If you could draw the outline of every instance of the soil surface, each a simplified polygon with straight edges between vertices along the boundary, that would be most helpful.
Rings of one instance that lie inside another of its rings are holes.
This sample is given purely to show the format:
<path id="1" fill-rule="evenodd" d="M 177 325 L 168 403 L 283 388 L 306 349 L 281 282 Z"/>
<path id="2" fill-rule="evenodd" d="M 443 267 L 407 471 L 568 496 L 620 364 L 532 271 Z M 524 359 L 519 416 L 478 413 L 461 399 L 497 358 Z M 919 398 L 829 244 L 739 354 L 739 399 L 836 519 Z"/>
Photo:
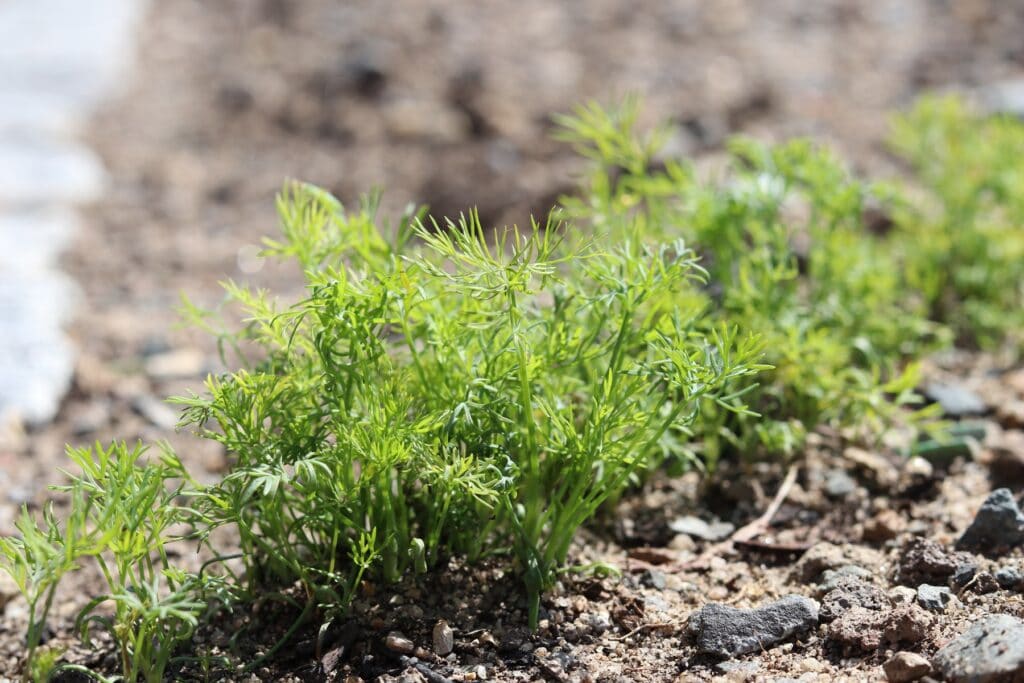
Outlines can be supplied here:
<path id="1" fill-rule="evenodd" d="M 254 255 L 261 236 L 274 233 L 273 195 L 288 176 L 319 183 L 350 204 L 373 186 L 387 188 L 381 213 L 392 217 L 409 201 L 429 204 L 439 216 L 478 206 L 485 223 L 520 222 L 551 207 L 582 166 L 570 151 L 551 139 L 550 115 L 594 97 L 605 102 L 632 91 L 645 97 L 647 118 L 674 122 L 673 152 L 697 156 L 717 154 L 726 136 L 739 131 L 770 139 L 805 134 L 836 143 L 861 169 L 892 169 L 882 143 L 887 115 L 927 88 L 976 88 L 1024 73 L 1024 3 L 976 0 L 852 2 L 624 2 L 329 2 L 165 0 L 151 4 L 140 38 L 136 75 L 96 117 L 89 136 L 112 175 L 109 194 L 93 208 L 63 265 L 85 291 L 72 334 L 80 351 L 73 386 L 54 423 L 27 431 L 8 430 L 0 447 L 0 534 L 9 534 L 20 504 L 41 505 L 63 462 L 63 445 L 111 439 L 169 440 L 200 479 L 218 477 L 227 463 L 219 447 L 173 431 L 177 415 L 160 399 L 195 388 L 218 361 L 210 339 L 174 327 L 179 292 L 207 305 L 218 301 L 217 281 L 228 278 L 272 285 L 288 297 L 299 280 Z M 231 669 L 216 669 L 212 677 L 245 680 L 515 680 L 884 679 L 883 665 L 899 649 L 931 659 L 944 644 L 985 614 L 1024 615 L 1021 583 L 996 580 L 1023 559 L 1019 548 L 987 557 L 953 547 L 991 491 L 1004 485 L 1020 493 L 1024 463 L 1024 373 L 989 358 L 951 356 L 936 361 L 929 377 L 975 392 L 986 406 L 971 446 L 948 461 L 903 460 L 894 450 L 858 451 L 824 428 L 815 437 L 770 525 L 742 544 L 714 545 L 727 527 L 702 528 L 692 518 L 740 527 L 765 512 L 787 472 L 785 465 L 728 464 L 713 478 L 657 479 L 623 503 L 617 514 L 581 534 L 573 561 L 616 566 L 621 577 L 568 575 L 547 601 L 540 630 L 528 633 L 519 582 L 502 566 L 458 566 L 393 587 L 367 585 L 348 622 L 335 624 L 317 647 L 315 622 L 250 671 L 296 617 L 271 600 L 198 633 L 193 654 L 228 655 Z M 702 632 L 688 620 L 706 602 L 760 608 L 790 593 L 814 598 L 818 614 L 779 643 L 735 656 L 701 654 Z M 0 586 L 0 677 L 14 675 L 24 633 L 24 607 Z M 74 610 L 96 590 L 87 577 L 61 595 L 52 624 L 55 638 L 66 638 Z M 946 586 L 955 600 L 924 594 L 946 604 L 940 613 L 919 605 L 920 584 Z M 110 659 L 73 647 L 68 657 L 103 669 Z M 433 642 L 442 619 L 453 630 L 450 655 Z M 175 677 L 203 679 L 190 668 Z"/>

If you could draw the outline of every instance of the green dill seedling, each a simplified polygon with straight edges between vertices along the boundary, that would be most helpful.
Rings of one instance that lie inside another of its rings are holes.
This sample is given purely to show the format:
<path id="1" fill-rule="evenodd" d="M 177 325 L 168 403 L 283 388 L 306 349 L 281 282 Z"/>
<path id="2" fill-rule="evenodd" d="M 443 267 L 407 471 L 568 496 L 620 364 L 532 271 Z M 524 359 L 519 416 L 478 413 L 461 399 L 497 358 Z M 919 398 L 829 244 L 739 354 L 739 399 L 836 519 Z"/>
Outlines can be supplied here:
<path id="1" fill-rule="evenodd" d="M 102 530 L 91 554 L 107 585 L 108 593 L 93 598 L 80 612 L 75 626 L 87 643 L 92 626 L 98 626 L 109 632 L 118 648 L 124 681 L 161 681 L 175 647 L 189 638 L 207 604 L 201 600 L 200 579 L 185 574 L 170 565 L 165 547 L 177 539 L 172 528 L 192 520 L 191 510 L 177 503 L 190 481 L 179 459 L 168 449 L 162 449 L 159 460 L 143 458 L 145 450 L 140 444 L 131 449 L 121 442 L 104 448 L 98 444 L 94 448 L 68 449 L 68 455 L 79 471 L 66 473 L 71 483 L 54 489 L 72 493 L 72 515 L 80 515 L 88 528 Z M 108 603 L 113 607 L 113 615 L 99 609 Z"/>
<path id="2" fill-rule="evenodd" d="M 894 215 L 907 258 L 907 270 L 912 286 L 926 297 L 931 318 L 950 324 L 961 344 L 992 349 L 1007 344 L 1019 352 L 1024 345 L 1024 208 L 1024 123 L 1009 116 L 982 117 L 954 97 L 930 97 L 922 99 L 909 113 L 896 117 L 891 138 L 892 148 L 910 162 L 918 176 L 911 182 L 898 211 Z M 924 195 L 916 190 L 923 185 Z"/>
<path id="3" fill-rule="evenodd" d="M 55 663 L 52 650 L 39 649 L 40 643 L 59 583 L 65 574 L 78 568 L 80 559 L 94 551 L 96 544 L 96 533 L 87 531 L 81 498 L 72 502 L 72 512 L 62 526 L 57 519 L 52 504 L 47 504 L 42 511 L 42 524 L 37 523 L 26 507 L 15 525 L 21 536 L 0 537 L 0 569 L 9 574 L 28 604 L 28 630 L 26 636 L 26 652 L 23 666 L 24 680 L 46 681 Z"/>
<path id="4" fill-rule="evenodd" d="M 552 224 L 486 234 L 475 215 L 430 229 L 409 215 L 391 242 L 374 226 L 372 205 L 350 214 L 321 190 L 295 185 L 279 202 L 285 239 L 268 243 L 268 253 L 293 257 L 306 272 L 308 298 L 281 308 L 266 294 L 227 283 L 228 297 L 245 310 L 246 326 L 239 334 L 222 334 L 223 348 L 259 348 L 259 359 L 240 371 L 208 381 L 207 395 L 181 398 L 188 423 L 217 425 L 204 434 L 223 443 L 236 462 L 224 481 L 205 492 L 203 511 L 209 520 L 238 527 L 251 578 L 301 582 L 322 605 L 345 606 L 353 588 L 352 566 L 388 581 L 435 564 L 441 556 L 463 555 L 471 559 L 511 549 L 526 579 L 532 623 L 536 624 L 539 593 L 550 586 L 576 532 L 606 500 L 619 495 L 661 452 L 678 447 L 704 398 L 741 413 L 745 407 L 722 393 L 725 385 L 739 386 L 761 368 L 759 345 L 728 330 L 710 334 L 701 326 L 702 308 L 686 306 L 705 275 L 681 241 L 661 243 L 639 233 L 603 251 L 571 228 Z M 188 307 L 199 323 L 210 326 L 210 316 Z"/>
<path id="5" fill-rule="evenodd" d="M 883 241 L 870 236 L 864 228 L 865 205 L 876 199 L 871 188 L 853 178 L 832 155 L 801 140 L 772 147 L 741 139 L 731 142 L 731 164 L 720 179 L 703 180 L 694 168 L 681 161 L 654 162 L 661 135 L 641 136 L 635 129 L 638 105 L 633 101 L 612 112 L 593 105 L 580 108 L 574 117 L 559 117 L 563 138 L 596 163 L 577 196 L 564 199 L 566 215 L 612 233 L 629 234 L 641 224 L 646 232 L 668 239 L 684 237 L 699 254 L 709 273 L 709 286 L 701 292 L 710 320 L 760 333 L 772 371 L 764 375 L 758 388 L 743 397 L 762 418 L 740 411 L 726 412 L 708 404 L 695 427 L 705 462 L 710 468 L 728 448 L 755 457 L 759 449 L 793 455 L 799 450 L 807 431 L 822 423 L 857 428 L 863 436 L 876 436 L 885 427 L 907 418 L 901 406 L 911 400 L 916 372 L 906 361 L 942 342 L 942 330 L 925 319 L 922 300 L 904 289 L 898 255 Z"/>
<path id="6" fill-rule="evenodd" d="M 186 574 L 170 565 L 165 547 L 178 538 L 171 532 L 174 526 L 195 521 L 192 511 L 176 502 L 190 482 L 178 458 L 165 448 L 159 460 L 142 460 L 145 448 L 117 443 L 110 446 L 68 450 L 68 455 L 79 471 L 67 474 L 71 483 L 51 488 L 68 494 L 69 505 L 63 525 L 59 523 L 51 506 L 44 509 L 42 528 L 25 511 L 18 524 L 19 538 L 0 538 L 0 567 L 11 575 L 30 605 L 25 672 L 34 679 L 59 670 L 76 671 L 105 681 L 101 675 L 77 665 L 57 665 L 52 652 L 40 657 L 39 639 L 61 578 L 91 559 L 107 584 L 108 592 L 91 600 L 79 613 L 75 626 L 86 643 L 93 625 L 108 630 L 119 650 L 122 681 L 161 681 L 176 646 L 188 640 L 201 615 L 207 608 L 205 588 L 219 581 L 214 577 L 203 578 Z M 101 609 L 108 603 L 113 611 Z"/>

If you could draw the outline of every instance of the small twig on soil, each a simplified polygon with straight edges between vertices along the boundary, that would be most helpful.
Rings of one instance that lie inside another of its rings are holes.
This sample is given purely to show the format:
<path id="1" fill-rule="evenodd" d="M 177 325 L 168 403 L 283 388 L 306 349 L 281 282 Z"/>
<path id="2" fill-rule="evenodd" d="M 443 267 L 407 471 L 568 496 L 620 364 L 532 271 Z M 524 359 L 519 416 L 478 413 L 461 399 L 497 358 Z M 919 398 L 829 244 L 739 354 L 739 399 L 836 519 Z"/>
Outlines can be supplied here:
<path id="1" fill-rule="evenodd" d="M 627 639 L 640 632 L 652 630 L 660 630 L 672 628 L 675 628 L 679 625 L 678 622 L 657 622 L 655 623 L 651 623 L 643 624 L 620 636 L 612 637 L 608 638 L 608 640 L 617 641 L 622 641 Z"/>
<path id="2" fill-rule="evenodd" d="M 771 503 L 762 515 L 734 532 L 729 538 L 708 548 L 699 556 L 693 560 L 682 565 L 682 569 L 697 569 L 706 568 L 711 559 L 732 549 L 733 545 L 738 542 L 747 542 L 765 532 L 796 480 L 798 469 L 794 463 L 789 469 L 786 476 L 775 495 Z"/>

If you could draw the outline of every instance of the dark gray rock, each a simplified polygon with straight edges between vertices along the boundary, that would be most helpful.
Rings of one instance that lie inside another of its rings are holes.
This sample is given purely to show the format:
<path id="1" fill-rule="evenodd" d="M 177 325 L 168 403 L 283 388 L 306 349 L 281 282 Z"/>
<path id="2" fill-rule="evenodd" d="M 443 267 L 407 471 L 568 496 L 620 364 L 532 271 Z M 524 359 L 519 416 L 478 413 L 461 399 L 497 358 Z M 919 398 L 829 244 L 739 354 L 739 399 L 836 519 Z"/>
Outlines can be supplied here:
<path id="1" fill-rule="evenodd" d="M 945 415 L 951 417 L 959 417 L 984 414 L 988 408 L 979 396 L 965 387 L 957 384 L 947 384 L 933 383 L 926 386 L 923 392 L 926 398 L 940 404 Z"/>
<path id="2" fill-rule="evenodd" d="M 968 584 L 975 576 L 978 570 L 977 564 L 972 561 L 966 561 L 957 566 L 952 576 L 953 583 L 957 588 L 962 588 Z"/>
<path id="3" fill-rule="evenodd" d="M 847 611 L 855 607 L 860 607 L 874 611 L 881 611 L 889 608 L 893 605 L 887 595 L 879 588 L 873 585 L 852 577 L 846 577 L 837 582 L 837 586 L 823 597 L 820 610 L 820 621 L 829 622 L 837 618 Z"/>
<path id="4" fill-rule="evenodd" d="M 1013 590 L 1024 586 L 1024 573 L 1019 566 L 1003 567 L 997 570 L 994 575 L 997 582 L 1002 589 Z"/>
<path id="5" fill-rule="evenodd" d="M 965 531 L 957 543 L 957 547 L 964 550 L 989 551 L 1001 548 L 1017 546 L 1024 542 L 1024 518 L 1011 491 L 1005 487 L 992 492 L 982 505 L 970 526 Z"/>
<path id="6" fill-rule="evenodd" d="M 845 471 L 837 468 L 826 473 L 824 485 L 825 492 L 828 497 L 834 499 L 841 499 L 847 497 L 856 490 L 856 481 Z"/>
<path id="7" fill-rule="evenodd" d="M 945 586 L 936 586 L 928 584 L 921 584 L 917 590 L 917 601 L 920 606 L 930 611 L 939 613 L 944 612 L 947 607 L 956 600 L 949 588 Z"/>
<path id="8" fill-rule="evenodd" d="M 936 670 L 952 683 L 988 683 L 998 681 L 1024 681 L 1024 622 L 1010 615 L 998 614 L 985 617 L 975 623 L 964 633 L 951 641 L 937 652 L 932 663 Z"/>
<path id="9" fill-rule="evenodd" d="M 740 609 L 720 604 L 709 603 L 690 616 L 688 623 L 688 629 L 699 652 L 724 657 L 730 657 L 769 648 L 797 634 L 812 630 L 818 623 L 818 603 L 808 598 L 797 595 L 789 595 L 771 604 L 755 609 Z"/>

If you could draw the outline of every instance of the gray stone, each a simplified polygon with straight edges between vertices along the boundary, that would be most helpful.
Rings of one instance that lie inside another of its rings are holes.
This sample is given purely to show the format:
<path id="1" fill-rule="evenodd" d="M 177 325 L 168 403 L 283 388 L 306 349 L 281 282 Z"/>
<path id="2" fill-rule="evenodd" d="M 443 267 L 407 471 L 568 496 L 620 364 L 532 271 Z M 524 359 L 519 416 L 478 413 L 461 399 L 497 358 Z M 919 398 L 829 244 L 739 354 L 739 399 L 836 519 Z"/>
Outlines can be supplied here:
<path id="1" fill-rule="evenodd" d="M 822 598 L 820 612 L 820 621 L 829 622 L 837 618 L 847 611 L 855 607 L 860 607 L 874 611 L 886 610 L 892 606 L 891 601 L 880 588 L 855 578 L 847 577 L 838 582 L 837 587 L 830 591 Z"/>
<path id="2" fill-rule="evenodd" d="M 931 401 L 939 403 L 946 416 L 957 417 L 982 414 L 986 412 L 986 405 L 979 396 L 970 390 L 958 384 L 950 384 L 932 383 L 925 387 L 923 393 Z"/>
<path id="3" fill-rule="evenodd" d="M 824 487 L 826 495 L 830 498 L 835 499 L 841 499 L 846 497 L 855 491 L 857 485 L 854 479 L 845 471 L 840 469 L 828 471 L 825 477 Z"/>
<path id="4" fill-rule="evenodd" d="M 659 590 L 664 590 L 667 582 L 665 573 L 654 569 L 647 569 L 641 576 L 640 581 L 642 585 Z"/>
<path id="5" fill-rule="evenodd" d="M 835 569 L 827 569 L 821 574 L 818 590 L 821 596 L 833 590 L 845 579 L 854 578 L 852 579 L 869 580 L 872 578 L 872 572 L 857 565 L 848 564 Z"/>
<path id="6" fill-rule="evenodd" d="M 173 430 L 178 424 L 178 414 L 165 403 L 149 395 L 141 395 L 134 398 L 131 403 L 133 409 L 153 425 L 164 430 Z"/>
<path id="7" fill-rule="evenodd" d="M 662 612 L 667 613 L 671 611 L 671 606 L 665 598 L 658 594 L 652 594 L 643 596 L 644 608 L 646 613 L 657 612 Z"/>
<path id="8" fill-rule="evenodd" d="M 699 652 L 724 657 L 730 657 L 769 648 L 793 636 L 813 629 L 818 624 L 818 603 L 808 598 L 797 595 L 789 595 L 773 603 L 754 609 L 740 609 L 716 603 L 707 604 L 689 617 L 688 629 Z"/>
<path id="9" fill-rule="evenodd" d="M 1024 622 L 1010 615 L 998 614 L 985 617 L 976 622 L 965 632 L 948 643 L 937 652 L 932 661 L 934 667 L 947 679 L 955 683 L 986 683 L 998 681 L 1024 681 Z"/>
<path id="10" fill-rule="evenodd" d="M 1024 543 L 1024 518 L 1010 490 L 1006 488 L 1000 488 L 992 492 L 982 505 L 971 524 L 965 531 L 957 543 L 958 548 L 968 550 L 987 551 L 1002 547 L 1012 547 Z"/>
<path id="11" fill-rule="evenodd" d="M 948 587 L 942 586 L 936 586 L 928 584 L 921 584 L 917 590 L 917 601 L 920 606 L 932 612 L 944 612 L 949 605 L 954 603 L 957 600 Z"/>
<path id="12" fill-rule="evenodd" d="M 1002 589 L 1012 590 L 1016 589 L 1024 585 L 1024 573 L 1019 566 L 1003 567 L 997 570 L 994 575 L 997 582 Z"/>
<path id="13" fill-rule="evenodd" d="M 723 540 L 733 533 L 735 528 L 731 523 L 716 521 L 709 523 L 695 516 L 683 516 L 672 521 L 668 527 L 677 534 L 684 534 L 707 541 L 713 542 Z"/>

